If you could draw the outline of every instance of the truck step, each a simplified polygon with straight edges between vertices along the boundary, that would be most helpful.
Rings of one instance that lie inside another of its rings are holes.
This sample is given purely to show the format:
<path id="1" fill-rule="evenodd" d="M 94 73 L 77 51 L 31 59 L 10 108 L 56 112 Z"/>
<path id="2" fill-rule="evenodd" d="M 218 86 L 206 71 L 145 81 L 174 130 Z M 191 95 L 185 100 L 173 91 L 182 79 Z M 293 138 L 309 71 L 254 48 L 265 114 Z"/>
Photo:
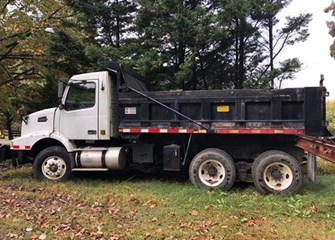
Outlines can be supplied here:
<path id="1" fill-rule="evenodd" d="M 73 168 L 72 171 L 83 171 L 81 172 L 88 171 L 109 171 L 109 169 L 107 168 Z"/>

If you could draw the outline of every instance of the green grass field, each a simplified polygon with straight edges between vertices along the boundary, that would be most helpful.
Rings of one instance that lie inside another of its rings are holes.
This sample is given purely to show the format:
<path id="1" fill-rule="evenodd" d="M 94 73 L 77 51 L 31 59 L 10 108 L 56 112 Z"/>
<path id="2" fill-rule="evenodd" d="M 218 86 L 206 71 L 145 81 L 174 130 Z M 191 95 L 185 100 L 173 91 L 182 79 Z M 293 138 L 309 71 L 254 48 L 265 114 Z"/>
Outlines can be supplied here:
<path id="1" fill-rule="evenodd" d="M 188 181 L 177 181 L 170 178 L 143 176 L 120 176 L 116 177 L 111 174 L 98 177 L 91 174 L 78 175 L 70 181 L 62 183 L 57 183 L 46 181 L 40 182 L 33 179 L 32 170 L 29 165 L 18 169 L 6 169 L 0 171 L 0 201 L 2 205 L 0 209 L 0 239 L 157 239 L 314 239 L 335 239 L 335 170 L 333 165 L 322 163 L 316 183 L 311 183 L 306 179 L 305 184 L 299 195 L 290 196 L 272 195 L 260 195 L 252 185 L 244 185 L 238 184 L 229 192 L 209 192 L 193 187 Z"/>

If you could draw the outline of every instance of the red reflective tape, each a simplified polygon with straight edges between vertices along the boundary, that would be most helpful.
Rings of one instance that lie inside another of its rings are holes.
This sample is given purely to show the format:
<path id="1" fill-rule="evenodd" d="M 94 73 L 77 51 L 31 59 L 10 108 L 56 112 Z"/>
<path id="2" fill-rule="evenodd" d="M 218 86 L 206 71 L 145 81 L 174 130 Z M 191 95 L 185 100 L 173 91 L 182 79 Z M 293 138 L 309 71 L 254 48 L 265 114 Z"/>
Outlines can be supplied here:
<path id="1" fill-rule="evenodd" d="M 292 129 L 285 129 L 283 130 L 284 134 L 289 134 L 300 135 L 304 134 L 304 130 Z"/>
<path id="2" fill-rule="evenodd" d="M 151 128 L 147 131 L 150 133 L 160 133 L 160 129 L 158 128 Z"/>
<path id="3" fill-rule="evenodd" d="M 132 128 L 131 130 L 130 128 L 130 133 L 141 133 L 142 132 L 141 129 L 136 128 Z"/>
<path id="4" fill-rule="evenodd" d="M 242 134 L 252 134 L 252 133 L 251 129 L 241 129 L 237 131 L 239 132 L 237 133 Z"/>
<path id="5" fill-rule="evenodd" d="M 262 129 L 258 131 L 260 131 L 259 135 L 260 134 L 275 134 L 275 130 L 273 129 Z"/>
<path id="6" fill-rule="evenodd" d="M 25 150 L 30 150 L 31 148 L 31 146 L 29 145 L 25 145 Z"/>
<path id="7" fill-rule="evenodd" d="M 20 146 L 18 145 L 14 145 L 13 144 L 12 149 L 20 149 Z"/>
<path id="8" fill-rule="evenodd" d="M 304 134 L 304 130 L 300 129 L 219 129 L 215 131 L 215 133 L 220 134 L 275 134 L 294 135 L 302 135 Z"/>
<path id="9" fill-rule="evenodd" d="M 228 129 L 220 129 L 216 130 L 216 133 L 219 134 L 229 134 L 230 132 L 230 130 Z"/>
<path id="10" fill-rule="evenodd" d="M 298 130 L 297 134 L 300 135 L 304 135 L 305 134 L 304 130 Z"/>
<path id="11" fill-rule="evenodd" d="M 178 129 L 169 129 L 168 128 L 167 133 L 174 134 L 180 133 L 180 130 Z"/>

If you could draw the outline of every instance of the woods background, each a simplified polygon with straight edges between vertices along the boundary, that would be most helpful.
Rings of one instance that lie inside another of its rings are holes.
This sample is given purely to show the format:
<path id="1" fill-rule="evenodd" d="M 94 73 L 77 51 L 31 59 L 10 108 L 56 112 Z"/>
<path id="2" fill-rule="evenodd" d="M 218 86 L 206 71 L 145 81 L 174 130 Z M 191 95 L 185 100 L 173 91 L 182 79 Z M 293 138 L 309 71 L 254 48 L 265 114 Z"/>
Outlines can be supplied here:
<path id="1" fill-rule="evenodd" d="M 150 90 L 228 89 L 255 88 L 280 88 L 283 81 L 294 80 L 294 74 L 301 69 L 302 64 L 297 57 L 278 62 L 278 56 L 286 46 L 305 41 L 309 36 L 308 25 L 312 18 L 311 14 L 305 13 L 295 16 L 283 16 L 282 11 L 292 2 L 288 0 L 136 0 L 53 0 L 45 1 L 23 0 L 1 0 L 0 5 L 0 129 L 8 129 L 11 138 L 11 129 L 20 128 L 14 112 L 23 107 L 30 112 L 57 105 L 57 81 L 66 80 L 72 75 L 85 72 L 102 70 L 106 61 L 111 60 L 131 66 L 140 72 L 145 78 Z M 328 120 L 333 131 L 335 118 L 333 101 L 328 110 Z M 328 22 L 329 33 L 335 37 L 335 22 Z M 325 6 L 325 11 L 334 16 L 335 5 Z M 330 55 L 335 56 L 334 44 L 330 49 Z"/>

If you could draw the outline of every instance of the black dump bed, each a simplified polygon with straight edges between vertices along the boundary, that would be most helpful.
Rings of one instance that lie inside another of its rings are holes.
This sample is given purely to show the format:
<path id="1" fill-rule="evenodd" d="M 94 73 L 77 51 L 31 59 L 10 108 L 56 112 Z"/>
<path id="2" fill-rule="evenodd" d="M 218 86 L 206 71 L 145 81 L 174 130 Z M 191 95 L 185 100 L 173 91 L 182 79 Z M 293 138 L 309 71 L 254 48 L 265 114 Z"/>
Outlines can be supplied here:
<path id="1" fill-rule="evenodd" d="M 314 136 L 328 136 L 325 119 L 325 103 L 326 89 L 322 87 L 294 88 L 274 90 L 210 90 L 188 91 L 169 91 L 151 92 L 142 87 L 133 86 L 144 86 L 139 78 L 140 84 L 129 84 L 137 79 L 133 76 L 128 82 L 121 79 L 127 76 L 124 69 L 119 75 L 118 84 L 120 90 L 118 94 L 119 108 L 119 129 L 191 129 L 196 130 L 205 129 L 210 133 L 234 133 L 234 130 L 247 133 L 259 131 L 260 134 L 270 130 L 282 131 L 288 134 L 304 134 Z"/>

